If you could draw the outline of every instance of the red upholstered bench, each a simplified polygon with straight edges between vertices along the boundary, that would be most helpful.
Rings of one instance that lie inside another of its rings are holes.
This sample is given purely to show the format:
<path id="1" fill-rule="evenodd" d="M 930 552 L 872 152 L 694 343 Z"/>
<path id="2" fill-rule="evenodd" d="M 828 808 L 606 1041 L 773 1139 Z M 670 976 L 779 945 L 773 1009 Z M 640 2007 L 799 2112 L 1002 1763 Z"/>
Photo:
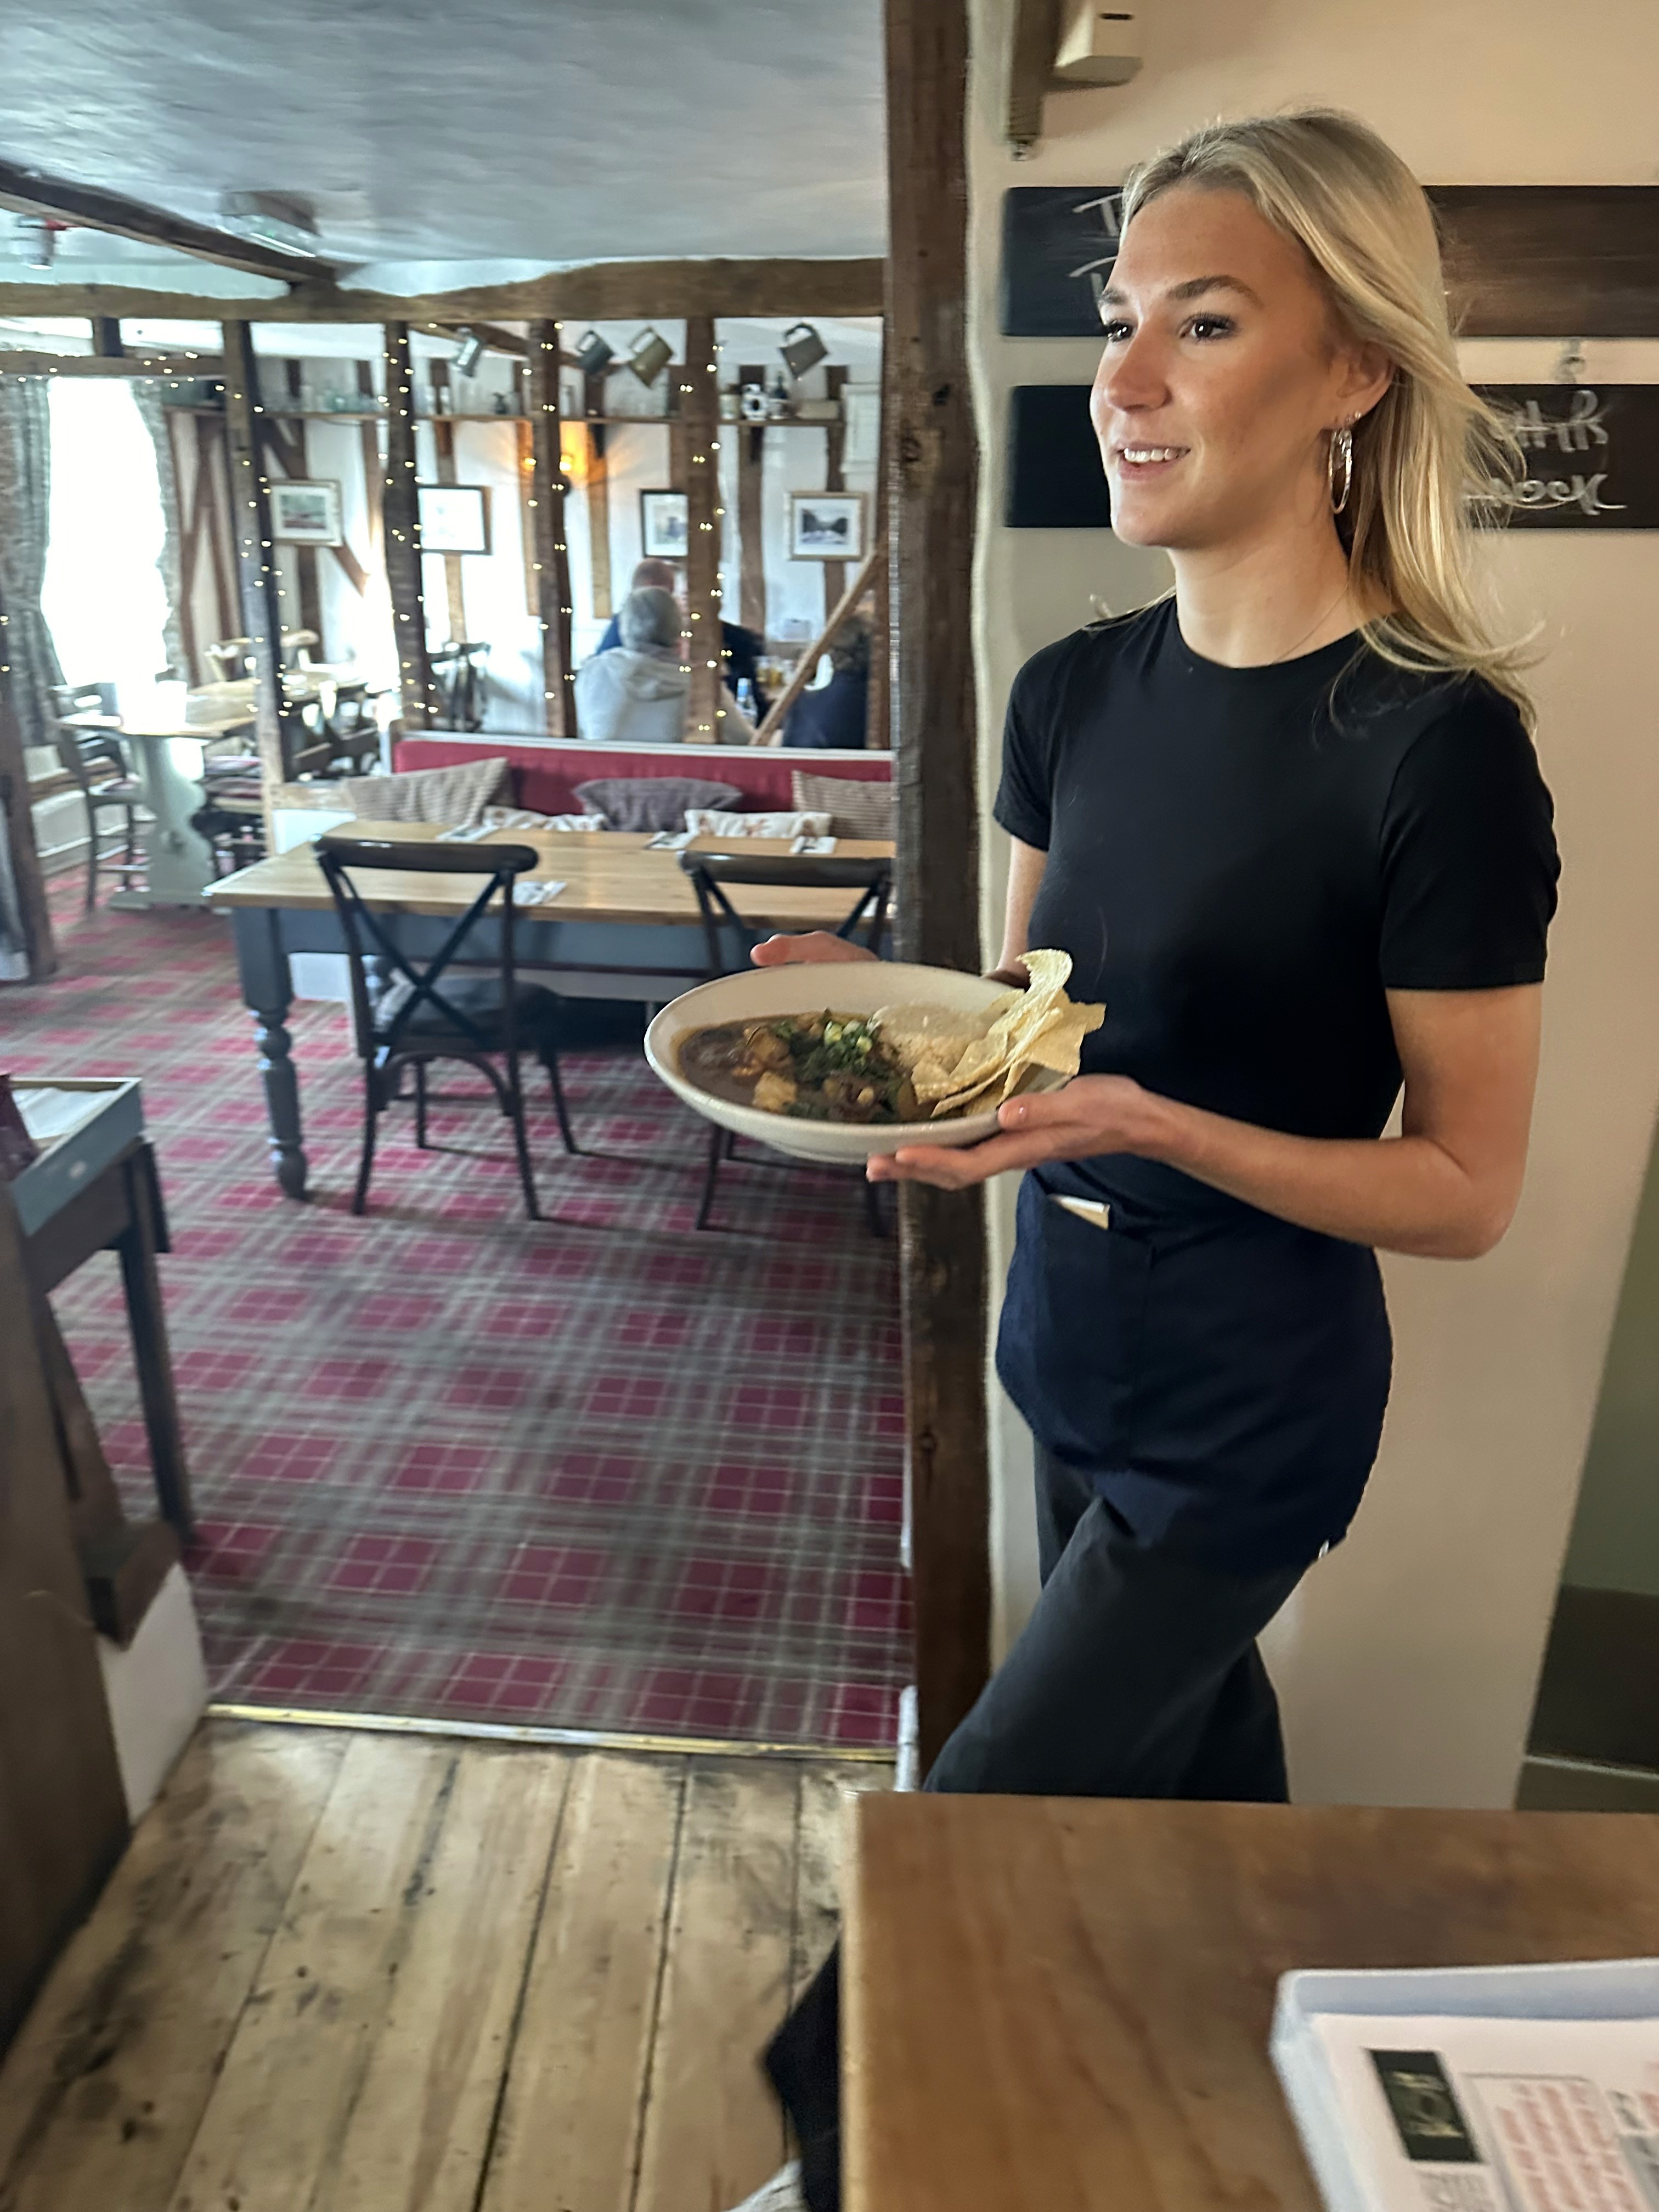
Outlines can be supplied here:
<path id="1" fill-rule="evenodd" d="M 587 742 L 469 733 L 429 732 L 398 738 L 393 748 L 393 768 L 399 772 L 459 765 L 484 757 L 505 757 L 513 769 L 514 805 L 549 815 L 581 811 L 575 786 L 598 778 L 622 776 L 701 775 L 738 788 L 745 810 L 789 808 L 793 770 L 884 782 L 891 781 L 890 753 L 677 744 L 666 746 L 606 746 Z"/>

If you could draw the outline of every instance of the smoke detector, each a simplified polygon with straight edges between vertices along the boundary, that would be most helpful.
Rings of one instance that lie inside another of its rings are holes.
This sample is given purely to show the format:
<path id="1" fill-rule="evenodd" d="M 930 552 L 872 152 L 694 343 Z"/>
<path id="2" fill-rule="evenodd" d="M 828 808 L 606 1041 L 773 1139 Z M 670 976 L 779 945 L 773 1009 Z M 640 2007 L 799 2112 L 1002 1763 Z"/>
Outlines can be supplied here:
<path id="1" fill-rule="evenodd" d="M 1126 83 L 1139 70 L 1142 58 L 1138 15 L 1133 12 L 1103 9 L 1089 0 L 1070 0 L 1062 18 L 1062 33 L 1054 65 L 1054 82 L 1059 86 L 1112 86 Z"/>

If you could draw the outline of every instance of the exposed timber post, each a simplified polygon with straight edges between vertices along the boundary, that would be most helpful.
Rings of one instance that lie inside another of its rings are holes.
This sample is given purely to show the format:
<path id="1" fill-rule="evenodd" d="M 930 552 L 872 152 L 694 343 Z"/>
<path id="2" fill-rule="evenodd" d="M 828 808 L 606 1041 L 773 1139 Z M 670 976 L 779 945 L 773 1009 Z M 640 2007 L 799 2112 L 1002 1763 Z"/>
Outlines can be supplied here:
<path id="1" fill-rule="evenodd" d="M 691 674 L 685 735 L 689 742 L 716 743 L 726 709 L 722 675 L 718 392 L 713 317 L 699 315 L 687 319 L 685 362 L 678 383 L 687 499 L 686 615 L 685 647 Z"/>
<path id="2" fill-rule="evenodd" d="M 968 47 L 965 0 L 886 0 L 887 114 L 904 120 L 888 137 L 890 228 L 888 335 L 893 355 L 892 617 L 897 644 L 896 736 L 899 824 L 896 895 L 898 953 L 902 959 L 973 971 L 980 967 L 975 702 L 969 640 L 978 456 L 966 365 L 965 316 L 967 205 L 964 149 Z M 983 1194 L 955 1194 L 912 1184 L 902 1187 L 901 1264 L 921 1759 L 924 1772 L 984 1685 L 989 1664 L 990 1581 L 985 1357 L 987 1261 Z"/>
<path id="3" fill-rule="evenodd" d="M 386 400 L 386 456 L 382 502 L 384 556 L 398 661 L 403 722 L 410 730 L 427 729 L 437 716 L 439 702 L 428 656 L 420 540 L 416 447 L 415 394 L 409 324 L 401 322 L 384 325 L 384 350 Z"/>
<path id="4" fill-rule="evenodd" d="M 528 380 L 532 465 L 531 499 L 535 574 L 542 648 L 545 722 L 549 735 L 567 739 L 577 736 L 572 641 L 572 597 L 566 529 L 565 485 L 561 454 L 562 394 L 558 323 L 545 319 L 531 324 Z"/>
<path id="5" fill-rule="evenodd" d="M 280 579 L 271 523 L 258 368 L 247 320 L 223 323 L 226 423 L 230 502 L 242 614 L 255 679 L 255 729 L 269 838 L 270 793 L 291 777 L 282 696 Z"/>

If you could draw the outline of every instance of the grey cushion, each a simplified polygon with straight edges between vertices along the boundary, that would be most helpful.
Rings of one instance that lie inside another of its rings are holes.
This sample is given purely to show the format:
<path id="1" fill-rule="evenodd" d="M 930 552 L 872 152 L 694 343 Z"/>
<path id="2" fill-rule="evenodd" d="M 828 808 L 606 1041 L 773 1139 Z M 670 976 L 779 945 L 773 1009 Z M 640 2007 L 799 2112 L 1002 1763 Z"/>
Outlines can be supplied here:
<path id="1" fill-rule="evenodd" d="M 880 840 L 895 837 L 895 789 L 890 782 L 797 771 L 792 774 L 792 793 L 796 807 L 830 812 L 830 833 L 841 836 Z"/>
<path id="2" fill-rule="evenodd" d="M 727 808 L 741 803 L 742 794 L 735 787 L 687 776 L 613 777 L 593 780 L 577 786 L 575 793 L 586 811 L 604 814 L 613 830 L 651 832 L 683 830 L 684 812 L 690 808 Z"/>

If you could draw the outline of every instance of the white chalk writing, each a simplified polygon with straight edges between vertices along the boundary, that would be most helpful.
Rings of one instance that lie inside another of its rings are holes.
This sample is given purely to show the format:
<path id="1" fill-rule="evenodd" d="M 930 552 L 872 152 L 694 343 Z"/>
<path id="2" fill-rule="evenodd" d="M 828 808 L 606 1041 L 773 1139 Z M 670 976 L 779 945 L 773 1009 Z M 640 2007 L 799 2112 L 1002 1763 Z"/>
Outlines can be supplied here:
<path id="1" fill-rule="evenodd" d="M 1121 201 L 1119 194 L 1109 192 L 1075 204 L 1069 211 L 1073 216 L 1097 215 L 1112 250 L 1068 271 L 1068 282 L 1087 276 L 1097 307 L 1105 288 L 1105 275 L 1114 265 L 1121 234 Z"/>
<path id="2" fill-rule="evenodd" d="M 1583 453 L 1592 446 L 1605 447 L 1609 442 L 1600 403 L 1595 390 L 1583 387 L 1573 389 L 1570 408 L 1565 416 L 1546 416 L 1535 397 L 1516 408 L 1504 410 L 1508 422 L 1523 449 L 1533 451 L 1548 448 L 1553 443 L 1561 453 Z"/>
<path id="3" fill-rule="evenodd" d="M 1602 496 L 1601 489 L 1607 478 L 1606 471 L 1587 476 L 1575 472 L 1570 478 L 1528 478 L 1508 483 L 1493 478 L 1484 488 L 1483 499 L 1497 506 L 1538 511 L 1553 511 L 1574 507 L 1588 517 L 1625 512 L 1625 503 L 1610 501 Z"/>

